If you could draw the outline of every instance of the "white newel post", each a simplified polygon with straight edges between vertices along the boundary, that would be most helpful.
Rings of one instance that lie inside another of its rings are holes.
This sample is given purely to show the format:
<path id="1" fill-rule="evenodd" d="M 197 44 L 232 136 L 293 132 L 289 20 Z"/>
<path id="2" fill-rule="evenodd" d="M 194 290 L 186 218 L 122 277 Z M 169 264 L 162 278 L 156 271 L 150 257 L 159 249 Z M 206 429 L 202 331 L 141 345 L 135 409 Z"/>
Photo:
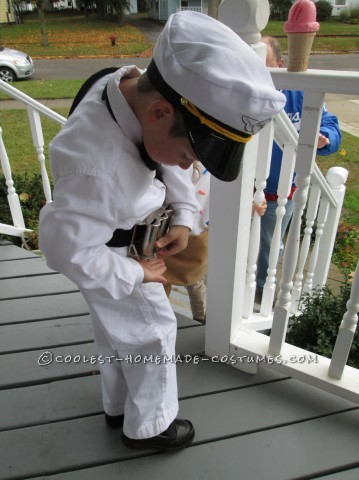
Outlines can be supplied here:
<path id="1" fill-rule="evenodd" d="M 240 176 L 236 181 L 227 184 L 212 178 L 211 183 L 210 205 L 209 254 L 207 306 L 206 341 L 206 353 L 211 356 L 228 354 L 230 350 L 230 340 L 239 328 L 243 308 L 250 226 L 256 161 L 258 153 L 258 134 L 246 146 Z M 266 45 L 260 42 L 261 37 L 260 32 L 267 24 L 269 17 L 269 5 L 268 0 L 223 0 L 220 5 L 218 18 L 246 41 L 252 45 L 265 61 Z M 252 373 L 256 373 L 256 366 L 250 368 Z"/>
<path id="2" fill-rule="evenodd" d="M 320 249 L 318 253 L 318 259 L 314 273 L 312 283 L 313 287 L 325 285 L 331 261 L 333 249 L 338 227 L 346 189 L 345 184 L 348 177 L 348 171 L 342 167 L 332 167 L 327 172 L 326 179 L 333 195 L 335 197 L 337 204 L 333 205 L 330 203 L 326 222 L 323 228 L 323 232 L 321 240 Z"/>

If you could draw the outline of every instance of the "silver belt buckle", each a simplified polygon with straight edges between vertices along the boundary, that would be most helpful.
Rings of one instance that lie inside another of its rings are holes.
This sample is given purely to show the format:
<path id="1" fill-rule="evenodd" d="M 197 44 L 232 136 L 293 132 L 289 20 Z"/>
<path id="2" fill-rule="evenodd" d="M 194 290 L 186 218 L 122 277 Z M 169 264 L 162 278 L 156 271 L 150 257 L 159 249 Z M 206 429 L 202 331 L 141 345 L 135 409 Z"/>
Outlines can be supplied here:
<path id="1" fill-rule="evenodd" d="M 129 256 L 132 258 L 148 260 L 156 258 L 156 250 L 155 242 L 167 233 L 173 210 L 170 206 L 166 207 L 163 207 L 150 214 L 144 221 L 135 225 L 129 249 Z"/>

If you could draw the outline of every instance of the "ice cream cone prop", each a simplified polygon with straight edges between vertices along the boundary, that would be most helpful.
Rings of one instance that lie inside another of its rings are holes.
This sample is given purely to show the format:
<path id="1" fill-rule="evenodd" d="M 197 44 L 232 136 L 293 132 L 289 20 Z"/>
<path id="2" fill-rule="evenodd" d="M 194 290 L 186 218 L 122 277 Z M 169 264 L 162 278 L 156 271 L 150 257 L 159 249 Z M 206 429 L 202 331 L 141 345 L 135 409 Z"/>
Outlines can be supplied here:
<path id="1" fill-rule="evenodd" d="M 308 67 L 309 57 L 311 51 L 314 38 L 316 34 L 315 32 L 309 32 L 307 33 L 288 33 L 288 63 L 287 70 L 293 72 L 302 72 L 306 71 Z"/>
<path id="2" fill-rule="evenodd" d="M 311 51 L 314 38 L 320 26 L 316 19 L 316 8 L 314 3 L 310 0 L 296 0 L 289 12 L 288 20 L 284 25 L 284 31 L 286 32 L 288 40 L 288 65 L 287 70 L 293 72 L 299 72 L 306 71 L 308 67 L 309 56 Z"/>

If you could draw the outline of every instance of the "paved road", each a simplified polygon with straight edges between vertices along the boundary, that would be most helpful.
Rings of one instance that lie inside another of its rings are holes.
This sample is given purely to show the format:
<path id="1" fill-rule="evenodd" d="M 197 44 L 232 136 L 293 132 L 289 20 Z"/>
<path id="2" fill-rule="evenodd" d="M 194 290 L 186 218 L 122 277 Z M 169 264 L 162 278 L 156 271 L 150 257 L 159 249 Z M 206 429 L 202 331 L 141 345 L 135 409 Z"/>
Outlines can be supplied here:
<path id="1" fill-rule="evenodd" d="M 68 79 L 84 79 L 99 70 L 110 66 L 127 65 L 135 64 L 140 68 L 147 68 L 150 58 L 108 58 L 106 59 L 79 59 L 35 60 L 35 73 L 32 78 L 37 80 Z M 315 69 L 336 70 L 359 71 L 359 54 L 350 54 L 346 55 L 310 55 L 309 68 Z"/>

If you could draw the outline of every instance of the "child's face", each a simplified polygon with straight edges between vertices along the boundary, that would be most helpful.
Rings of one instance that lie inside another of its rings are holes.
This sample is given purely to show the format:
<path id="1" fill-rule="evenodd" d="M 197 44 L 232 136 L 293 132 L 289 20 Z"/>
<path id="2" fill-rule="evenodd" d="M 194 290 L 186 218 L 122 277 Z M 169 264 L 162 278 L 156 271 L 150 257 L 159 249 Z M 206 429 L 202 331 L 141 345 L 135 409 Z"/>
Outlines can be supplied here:
<path id="1" fill-rule="evenodd" d="M 165 134 L 158 143 L 152 142 L 150 147 L 146 146 L 146 150 L 152 159 L 157 162 L 166 165 L 178 166 L 183 169 L 188 169 L 197 159 L 188 139 L 184 137 L 173 137 L 167 134 Z"/>
<path id="2" fill-rule="evenodd" d="M 187 169 L 192 165 L 194 161 L 198 160 L 187 137 L 185 136 L 173 136 L 171 133 L 174 119 L 173 115 L 167 114 L 163 115 L 159 115 L 156 121 L 149 123 L 143 130 L 143 141 L 147 152 L 152 159 L 156 162 L 166 165 L 178 166 L 183 169 Z"/>

